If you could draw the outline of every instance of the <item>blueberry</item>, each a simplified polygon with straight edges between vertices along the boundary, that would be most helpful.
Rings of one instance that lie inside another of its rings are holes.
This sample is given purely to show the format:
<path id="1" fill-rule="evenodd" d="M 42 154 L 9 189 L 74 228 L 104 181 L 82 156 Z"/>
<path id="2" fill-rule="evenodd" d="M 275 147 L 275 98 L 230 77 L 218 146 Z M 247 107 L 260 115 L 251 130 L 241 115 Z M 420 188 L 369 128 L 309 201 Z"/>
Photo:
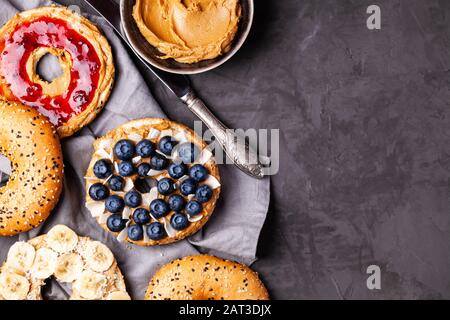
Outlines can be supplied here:
<path id="1" fill-rule="evenodd" d="M 131 161 L 121 161 L 118 166 L 119 172 L 120 175 L 124 177 L 130 176 L 133 175 L 134 171 L 134 167 Z"/>
<path id="2" fill-rule="evenodd" d="M 183 209 L 185 205 L 185 201 L 183 197 L 179 195 L 175 194 L 176 195 L 171 195 L 168 199 L 168 203 L 171 210 L 175 211 L 179 211 Z"/>
<path id="3" fill-rule="evenodd" d="M 186 206 L 186 212 L 190 215 L 192 216 L 197 215 L 201 212 L 203 208 L 201 203 L 195 200 L 191 200 L 193 201 L 189 201 Z"/>
<path id="4" fill-rule="evenodd" d="M 151 141 L 147 140 L 141 140 L 136 146 L 136 153 L 143 158 L 147 158 L 154 155 L 155 153 L 155 149 L 154 145 Z"/>
<path id="5" fill-rule="evenodd" d="M 172 137 L 168 136 L 164 136 L 164 137 L 160 139 L 159 144 L 159 148 L 161 152 L 167 155 L 171 155 L 174 147 L 175 147 L 177 143 Z"/>
<path id="6" fill-rule="evenodd" d="M 117 195 L 113 195 L 111 196 L 110 196 L 106 199 L 105 204 L 106 210 L 107 210 L 112 213 L 118 213 L 122 211 L 125 205 L 124 200 L 118 196 Z"/>
<path id="7" fill-rule="evenodd" d="M 151 168 L 150 164 L 146 163 L 142 163 L 137 167 L 137 171 L 138 175 L 142 177 L 146 177 Z"/>
<path id="8" fill-rule="evenodd" d="M 128 140 L 119 140 L 114 147 L 114 153 L 117 158 L 121 160 L 128 160 L 132 159 L 135 153 L 135 147 L 132 141 Z"/>
<path id="9" fill-rule="evenodd" d="M 151 219 L 149 212 L 149 211 L 143 208 L 139 208 L 135 210 L 133 214 L 133 219 L 135 223 L 140 224 L 147 224 Z"/>
<path id="10" fill-rule="evenodd" d="M 113 214 L 109 216 L 106 223 L 109 230 L 113 232 L 118 232 L 122 231 L 125 228 L 126 224 L 126 220 L 122 219 L 122 216 L 119 214 Z"/>
<path id="11" fill-rule="evenodd" d="M 122 191 L 125 185 L 125 181 L 122 177 L 118 176 L 112 176 L 108 183 L 111 190 L 116 191 Z"/>
<path id="12" fill-rule="evenodd" d="M 205 203 L 209 201 L 211 198 L 213 194 L 213 192 L 211 188 L 207 185 L 202 185 L 198 187 L 196 193 L 196 200 L 201 203 Z"/>
<path id="13" fill-rule="evenodd" d="M 160 199 L 156 199 L 152 201 L 150 205 L 151 213 L 156 219 L 158 219 L 164 216 L 168 213 L 169 213 L 170 209 L 169 205 L 164 200 Z"/>
<path id="14" fill-rule="evenodd" d="M 151 158 L 151 167 L 155 170 L 162 170 L 166 168 L 168 164 L 168 159 L 163 156 L 159 154 L 157 154 Z"/>
<path id="15" fill-rule="evenodd" d="M 97 201 L 106 199 L 109 195 L 109 190 L 107 187 L 100 183 L 94 183 L 89 189 L 89 194 L 92 199 Z"/>
<path id="16" fill-rule="evenodd" d="M 173 163 L 169 166 L 168 170 L 169 176 L 175 179 L 178 179 L 185 175 L 187 172 L 187 168 L 185 164 L 183 163 L 178 164 L 174 163 Z"/>
<path id="17" fill-rule="evenodd" d="M 135 224 L 130 226 L 129 226 L 127 231 L 128 235 L 128 238 L 133 241 L 138 241 L 143 239 L 143 230 L 142 226 Z"/>
<path id="18" fill-rule="evenodd" d="M 181 213 L 175 213 L 171 218 L 170 222 L 172 227 L 176 230 L 182 230 L 186 228 L 189 224 L 189 223 L 188 219 L 186 215 Z"/>
<path id="19" fill-rule="evenodd" d="M 142 197 L 140 193 L 134 190 L 131 190 L 125 194 L 124 199 L 125 203 L 128 207 L 135 208 L 141 205 L 142 201 Z"/>
<path id="20" fill-rule="evenodd" d="M 113 170 L 113 166 L 110 160 L 105 159 L 101 159 L 101 160 L 96 161 L 94 165 L 93 170 L 95 176 L 100 179 L 105 179 L 109 177 L 112 174 Z"/>
<path id="21" fill-rule="evenodd" d="M 187 196 L 191 194 L 195 194 L 196 187 L 196 183 L 197 184 L 195 180 L 191 178 L 188 178 L 181 183 L 180 187 L 180 191 L 183 195 Z"/>
<path id="22" fill-rule="evenodd" d="M 160 194 L 165 195 L 169 195 L 174 192 L 176 188 L 172 179 L 168 178 L 163 178 L 159 180 L 157 184 L 157 189 Z"/>
<path id="23" fill-rule="evenodd" d="M 199 154 L 200 153 L 198 147 L 194 144 L 189 142 L 181 144 L 178 148 L 178 155 L 182 162 L 186 164 L 193 163 L 197 158 Z"/>
<path id="24" fill-rule="evenodd" d="M 166 233 L 164 227 L 161 223 L 157 222 L 153 222 L 148 226 L 146 230 L 148 237 L 152 240 L 159 240 L 165 237 Z"/>
<path id="25" fill-rule="evenodd" d="M 202 181 L 206 180 L 209 174 L 207 170 L 204 166 L 200 164 L 195 164 L 197 165 L 193 165 L 189 170 L 189 176 L 199 182 Z"/>

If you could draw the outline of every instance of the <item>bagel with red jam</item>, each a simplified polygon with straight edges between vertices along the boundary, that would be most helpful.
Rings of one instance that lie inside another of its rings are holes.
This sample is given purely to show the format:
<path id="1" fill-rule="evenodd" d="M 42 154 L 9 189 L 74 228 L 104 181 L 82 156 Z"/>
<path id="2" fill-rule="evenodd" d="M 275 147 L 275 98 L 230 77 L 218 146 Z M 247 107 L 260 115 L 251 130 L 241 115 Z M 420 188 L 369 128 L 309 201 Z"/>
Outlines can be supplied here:
<path id="1" fill-rule="evenodd" d="M 0 300 L 42 300 L 41 289 L 47 279 L 54 276 L 58 282 L 71 284 L 70 300 L 131 300 L 126 290 L 124 280 L 113 254 L 104 244 L 86 237 L 78 236 L 73 230 L 63 225 L 55 225 L 47 234 L 31 239 L 26 242 L 20 241 L 13 244 L 9 250 L 6 261 L 0 269 Z"/>
<path id="2" fill-rule="evenodd" d="M 0 29 L 0 93 L 6 100 L 15 101 L 33 107 L 46 116 L 56 128 L 61 138 L 71 135 L 93 120 L 103 107 L 109 97 L 114 78 L 114 67 L 111 49 L 109 43 L 97 27 L 86 18 L 64 7 L 50 6 L 30 10 L 18 13 Z M 60 76 L 50 81 L 41 78 L 36 69 L 41 58 L 48 54 L 54 55 L 59 61 L 62 71 Z"/>

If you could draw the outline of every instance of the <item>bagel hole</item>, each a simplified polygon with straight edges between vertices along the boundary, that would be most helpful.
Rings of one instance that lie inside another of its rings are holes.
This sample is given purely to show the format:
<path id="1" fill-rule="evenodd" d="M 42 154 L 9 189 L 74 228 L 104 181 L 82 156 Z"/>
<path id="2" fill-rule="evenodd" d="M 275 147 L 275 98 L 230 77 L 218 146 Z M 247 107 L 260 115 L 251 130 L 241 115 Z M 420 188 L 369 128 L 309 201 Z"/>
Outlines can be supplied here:
<path id="1" fill-rule="evenodd" d="M 52 276 L 46 280 L 44 285 L 41 288 L 41 293 L 43 300 L 68 300 L 70 296 L 71 290 L 71 288 L 69 284 L 59 282 Z"/>
<path id="2" fill-rule="evenodd" d="M 11 163 L 9 159 L 1 154 L 0 155 L 0 187 L 1 187 L 7 184 L 8 181 L 12 171 Z"/>
<path id="3" fill-rule="evenodd" d="M 36 73 L 41 79 L 50 83 L 57 78 L 63 75 L 63 70 L 58 57 L 50 53 L 46 53 L 37 63 L 36 68 Z"/>

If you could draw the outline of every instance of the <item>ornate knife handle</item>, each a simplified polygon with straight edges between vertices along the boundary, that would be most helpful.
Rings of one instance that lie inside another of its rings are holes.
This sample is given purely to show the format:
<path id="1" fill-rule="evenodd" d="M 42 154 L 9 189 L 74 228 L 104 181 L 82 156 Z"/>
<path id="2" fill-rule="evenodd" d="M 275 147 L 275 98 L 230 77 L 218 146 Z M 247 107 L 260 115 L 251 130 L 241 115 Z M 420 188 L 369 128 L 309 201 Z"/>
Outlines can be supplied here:
<path id="1" fill-rule="evenodd" d="M 258 155 L 243 138 L 237 136 L 233 131 L 229 129 L 219 120 L 214 116 L 201 99 L 196 96 L 194 92 L 190 91 L 180 99 L 186 103 L 190 110 L 210 129 L 216 140 L 228 156 L 241 171 L 255 178 L 262 179 L 264 176 L 264 170 L 259 160 Z"/>

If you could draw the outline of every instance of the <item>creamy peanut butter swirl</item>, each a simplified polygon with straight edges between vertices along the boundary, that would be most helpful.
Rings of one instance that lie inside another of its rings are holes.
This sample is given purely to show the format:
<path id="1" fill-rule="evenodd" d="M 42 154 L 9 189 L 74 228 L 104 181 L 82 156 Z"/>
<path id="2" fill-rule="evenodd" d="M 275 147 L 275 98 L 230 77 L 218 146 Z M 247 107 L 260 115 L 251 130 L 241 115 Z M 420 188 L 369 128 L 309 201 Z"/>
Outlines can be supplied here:
<path id="1" fill-rule="evenodd" d="M 150 44 L 157 48 L 163 54 L 163 59 L 172 58 L 181 63 L 193 63 L 214 58 L 228 51 L 238 29 L 238 24 L 241 14 L 241 7 L 238 0 L 137 0 L 133 10 L 133 16 L 140 31 Z"/>

